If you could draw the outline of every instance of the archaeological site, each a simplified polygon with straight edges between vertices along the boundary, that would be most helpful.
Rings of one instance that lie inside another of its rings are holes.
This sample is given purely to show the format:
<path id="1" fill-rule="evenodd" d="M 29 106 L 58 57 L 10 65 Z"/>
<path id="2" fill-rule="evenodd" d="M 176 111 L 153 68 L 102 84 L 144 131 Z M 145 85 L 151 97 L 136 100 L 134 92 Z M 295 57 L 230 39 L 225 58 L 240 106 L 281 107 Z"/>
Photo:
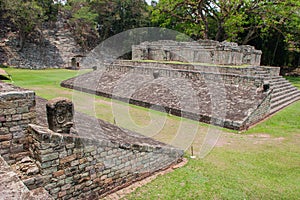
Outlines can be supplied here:
<path id="1" fill-rule="evenodd" d="M 117 60 L 106 65 L 96 66 L 94 71 L 62 82 L 61 86 L 119 100 L 145 107 L 157 109 L 175 115 L 235 130 L 243 130 L 269 116 L 300 98 L 299 90 L 293 86 L 279 74 L 281 68 L 275 67 L 260 66 L 261 51 L 257 50 L 250 46 L 239 46 L 235 43 L 201 40 L 196 42 L 182 42 L 168 41 L 146 42 L 132 47 L 132 60 Z M 92 59 L 88 55 L 85 59 Z"/>
<path id="2" fill-rule="evenodd" d="M 63 98 L 56 98 L 49 101 L 36 96 L 34 92 L 1 82 L 0 87 L 0 151 L 1 179 L 0 188 L 7 200 L 17 197 L 21 199 L 98 199 L 181 162 L 184 151 L 134 132 L 78 112 L 70 100 Z M 116 60 L 110 63 L 86 67 L 92 69 L 88 73 L 63 81 L 61 86 L 165 112 L 169 114 L 235 130 L 245 130 L 292 103 L 300 99 L 300 91 L 279 75 L 279 68 L 260 66 L 261 51 L 255 49 L 251 46 L 239 46 L 235 43 L 202 40 L 195 42 L 184 42 L 166 41 L 146 42 L 132 46 L 132 60 Z M 82 60 L 91 59 L 88 54 Z M 10 62 L 21 62 L 21 60 L 14 60 Z"/>

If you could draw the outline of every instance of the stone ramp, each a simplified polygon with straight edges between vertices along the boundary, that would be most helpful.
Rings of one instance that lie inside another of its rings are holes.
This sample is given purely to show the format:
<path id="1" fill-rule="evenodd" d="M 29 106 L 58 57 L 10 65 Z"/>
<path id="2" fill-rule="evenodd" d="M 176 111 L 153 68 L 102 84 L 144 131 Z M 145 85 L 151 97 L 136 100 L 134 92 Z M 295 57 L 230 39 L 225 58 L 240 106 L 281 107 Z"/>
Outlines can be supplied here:
<path id="1" fill-rule="evenodd" d="M 19 178 L 17 174 L 15 172 L 14 173 L 10 167 L 0 155 L 0 181 L 1 179 L 0 186 L 1 195 L 0 198 L 2 200 L 50 200 L 54 200 L 53 199 L 46 190 L 42 188 L 38 188 L 30 191 Z"/>
<path id="2" fill-rule="evenodd" d="M 244 129 L 248 125 L 243 122 L 252 123 L 247 121 L 253 112 L 258 109 L 268 94 L 262 91 L 263 79 L 259 77 L 238 75 L 227 73 L 202 72 L 198 70 L 193 70 L 162 68 L 145 66 L 131 65 L 124 66 L 112 64 L 105 66 L 100 69 L 62 82 L 61 86 L 110 98 L 114 98 L 122 101 L 149 108 L 157 108 L 161 111 L 165 111 L 171 114 L 211 124 L 222 126 L 233 129 Z M 154 77 L 154 72 L 159 74 L 157 78 Z M 267 111 L 265 110 L 260 114 L 265 115 Z"/>

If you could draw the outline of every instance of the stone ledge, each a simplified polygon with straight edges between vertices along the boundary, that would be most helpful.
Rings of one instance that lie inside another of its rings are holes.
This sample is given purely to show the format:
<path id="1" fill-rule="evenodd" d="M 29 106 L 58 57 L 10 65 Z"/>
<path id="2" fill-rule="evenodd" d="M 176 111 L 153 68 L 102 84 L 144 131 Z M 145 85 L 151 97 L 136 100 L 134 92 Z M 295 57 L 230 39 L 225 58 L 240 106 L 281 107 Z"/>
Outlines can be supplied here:
<path id="1" fill-rule="evenodd" d="M 150 138 L 144 137 L 146 140 L 141 139 L 140 142 L 135 141 L 133 144 L 129 140 L 125 142 L 124 141 L 110 140 L 110 138 L 103 139 L 103 138 L 99 139 L 81 136 L 74 134 L 66 134 L 56 133 L 48 129 L 48 128 L 32 124 L 29 124 L 29 130 L 35 132 L 35 138 L 41 142 L 46 143 L 53 143 L 57 144 L 62 143 L 73 144 L 81 146 L 83 145 L 94 145 L 103 147 L 107 146 L 108 147 L 112 147 L 131 150 L 136 150 L 142 152 L 147 152 L 162 153 L 172 155 L 179 155 L 183 157 L 184 151 L 163 143 L 154 140 Z M 133 131 L 132 134 L 136 134 Z M 150 141 L 153 143 L 148 143 Z"/>

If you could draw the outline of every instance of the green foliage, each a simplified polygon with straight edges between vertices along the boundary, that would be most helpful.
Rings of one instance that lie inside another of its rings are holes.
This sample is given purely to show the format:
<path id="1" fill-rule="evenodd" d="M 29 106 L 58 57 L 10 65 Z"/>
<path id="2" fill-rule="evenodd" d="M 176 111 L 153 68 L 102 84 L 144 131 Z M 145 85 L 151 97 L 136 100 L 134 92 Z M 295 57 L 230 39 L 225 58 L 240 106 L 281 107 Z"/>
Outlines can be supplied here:
<path id="1" fill-rule="evenodd" d="M 230 1 L 224 0 L 217 1 L 205 0 L 191 0 L 187 1 L 181 0 L 160 0 L 158 4 L 152 12 L 152 22 L 156 25 L 176 30 L 184 33 L 195 39 L 211 39 L 221 41 L 226 40 L 243 44 L 249 44 L 263 50 L 263 64 L 268 65 L 275 65 L 279 66 L 292 64 L 296 62 L 290 60 L 287 55 L 290 54 L 289 49 L 297 49 L 299 52 L 300 44 L 300 14 L 299 10 L 300 6 L 300 1 L 296 0 L 255 1 L 249 0 L 234 0 Z M 294 58 L 295 61 L 300 58 Z"/>
<path id="2" fill-rule="evenodd" d="M 58 9 L 56 5 L 50 0 L 29 0 L 25 1 L 15 0 L 1 0 L 1 10 L 4 10 L 4 17 L 10 20 L 11 23 L 18 29 L 19 33 L 20 50 L 22 50 L 28 35 L 40 28 L 43 22 L 56 19 Z"/>
<path id="3" fill-rule="evenodd" d="M 11 20 L 17 28 L 25 34 L 29 34 L 34 28 L 42 22 L 43 18 L 43 11 L 36 1 L 24 1 L 26 2 L 15 0 L 3 0 L 3 6 L 6 11 L 6 17 L 10 18 Z"/>
<path id="4" fill-rule="evenodd" d="M 139 27 L 148 26 L 149 20 L 149 14 L 148 7 L 144 0 L 137 0 L 139 1 L 131 0 L 115 0 L 111 1 L 107 0 L 69 0 L 66 6 L 65 5 L 62 9 L 70 15 L 70 23 L 73 28 L 73 32 L 81 46 L 86 49 L 95 47 L 99 42 L 104 40 L 114 35 L 119 33 L 130 29 Z M 91 36 L 94 37 L 87 38 Z"/>

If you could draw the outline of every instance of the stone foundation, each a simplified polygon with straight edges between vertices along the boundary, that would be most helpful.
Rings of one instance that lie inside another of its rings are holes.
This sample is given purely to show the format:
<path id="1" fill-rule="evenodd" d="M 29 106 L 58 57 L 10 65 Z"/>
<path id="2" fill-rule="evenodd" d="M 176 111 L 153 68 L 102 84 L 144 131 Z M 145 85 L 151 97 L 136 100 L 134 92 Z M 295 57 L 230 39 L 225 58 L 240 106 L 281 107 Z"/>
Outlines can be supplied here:
<path id="1" fill-rule="evenodd" d="M 0 170 L 1 168 L 0 178 L 1 182 L 0 183 L 1 199 L 5 199 L 9 200 L 11 199 L 30 200 L 54 200 L 44 188 L 38 188 L 30 191 L 19 178 L 17 174 L 11 170 L 10 166 L 6 163 L 4 159 L 0 156 Z"/>

